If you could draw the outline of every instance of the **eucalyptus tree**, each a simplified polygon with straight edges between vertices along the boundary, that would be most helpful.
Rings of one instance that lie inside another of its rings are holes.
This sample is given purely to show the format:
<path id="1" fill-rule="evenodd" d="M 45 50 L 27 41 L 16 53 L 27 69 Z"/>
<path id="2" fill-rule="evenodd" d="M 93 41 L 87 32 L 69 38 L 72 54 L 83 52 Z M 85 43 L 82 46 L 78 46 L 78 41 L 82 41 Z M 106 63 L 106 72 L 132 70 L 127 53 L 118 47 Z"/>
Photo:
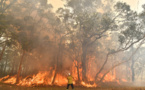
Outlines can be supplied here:
<path id="1" fill-rule="evenodd" d="M 0 55 L 0 60 L 1 60 L 5 50 L 8 42 L 10 42 L 10 40 L 8 39 L 10 35 L 10 33 L 8 29 L 10 27 L 10 23 L 9 22 L 11 21 L 9 17 L 10 15 L 7 14 L 9 10 L 17 1 L 18 0 L 1 0 L 0 3 L 0 23 L 1 21 L 0 26 L 0 38 L 3 38 L 0 40 L 0 42 L 1 40 L 0 45 L 2 45 L 3 48 Z"/>
<path id="2" fill-rule="evenodd" d="M 6 15 L 2 14 L 4 15 L 0 15 L 1 19 L 0 20 L 1 21 L 0 28 L 0 45 L 2 48 L 2 50 L 0 54 L 0 60 L 1 60 L 7 46 L 10 46 L 11 44 L 15 44 L 15 42 L 13 38 L 12 40 L 13 34 L 11 27 L 11 23 L 9 23 L 13 20 L 9 18 L 14 18 L 10 16 L 12 15 Z"/>
<path id="3" fill-rule="evenodd" d="M 130 66 L 134 67 L 133 68 L 133 72 L 135 73 L 130 76 L 133 76 L 129 78 L 133 78 L 130 80 L 134 81 L 141 80 L 142 81 L 144 69 L 144 64 L 145 66 L 144 61 L 144 55 L 143 54 L 145 50 L 144 47 L 141 47 L 138 51 L 133 57 L 133 63 L 134 61 L 133 66 L 131 62 L 131 64 Z M 130 61 L 132 62 L 132 60 Z M 135 50 L 135 47 L 134 48 Z M 132 53 L 132 52 L 131 51 L 131 53 Z"/>
<path id="4" fill-rule="evenodd" d="M 82 79 L 85 81 L 87 81 L 87 77 L 86 73 L 87 71 L 87 57 L 89 49 L 95 42 L 105 36 L 106 32 L 108 32 L 113 25 L 114 25 L 114 22 L 115 21 L 111 20 L 109 12 L 103 8 L 104 12 L 105 13 L 101 13 L 98 9 L 102 8 L 104 2 L 101 0 L 67 0 L 65 7 L 66 8 L 62 8 L 58 9 L 58 11 L 62 20 L 63 20 L 67 28 L 68 32 L 71 32 L 76 38 L 77 44 L 78 42 L 78 47 L 81 48 L 81 54 L 82 72 Z M 110 10 L 111 9 L 111 5 L 109 10 Z M 108 2 L 110 2 L 109 0 Z M 104 6 L 105 8 L 105 5 Z"/>
<path id="5" fill-rule="evenodd" d="M 115 10 L 116 10 L 118 14 L 116 19 L 116 23 L 119 30 L 117 30 L 118 34 L 118 39 L 119 43 L 120 43 L 118 48 L 110 51 L 108 54 L 109 55 L 110 55 L 120 52 L 127 50 L 129 50 L 132 46 L 133 45 L 137 45 L 139 43 L 137 50 L 136 48 L 135 50 L 128 60 L 124 61 L 122 61 L 122 63 L 117 64 L 110 69 L 108 70 L 111 70 L 117 66 L 121 65 L 123 63 L 130 61 L 132 56 L 135 55 L 135 54 L 140 47 L 143 43 L 144 39 L 144 29 L 141 20 L 138 16 L 138 14 L 134 11 L 130 9 L 130 6 L 125 3 L 118 2 L 115 6 Z M 108 71 L 107 71 L 100 80 L 101 82 L 105 76 L 108 72 Z M 104 66 L 106 63 L 106 62 L 104 62 Z M 134 67 L 134 65 L 131 66 Z M 135 76 L 131 77 L 134 78 L 134 77 Z M 102 68 L 104 67 L 103 65 Z M 107 59 L 105 60 L 107 61 Z"/>
<path id="6" fill-rule="evenodd" d="M 16 47 L 22 50 L 21 53 L 21 58 L 17 75 L 17 79 L 16 83 L 19 83 L 20 74 L 21 72 L 24 59 L 25 55 L 27 55 L 26 52 L 30 52 L 40 44 L 35 42 L 38 42 L 39 34 L 38 32 L 39 30 L 45 28 L 40 25 L 46 26 L 48 25 L 43 25 L 45 21 L 46 20 L 43 20 L 46 15 L 46 11 L 50 12 L 51 5 L 47 4 L 47 0 L 42 0 L 44 1 L 39 0 L 29 1 L 19 0 L 19 2 L 16 2 L 12 7 L 7 10 L 9 16 L 13 17 L 13 18 L 10 23 L 10 28 L 7 29 L 11 32 L 11 35 L 12 37 L 7 38 L 10 39 L 16 42 Z"/>
<path id="7" fill-rule="evenodd" d="M 13 6 L 14 4 L 17 0 L 1 0 L 0 3 L 0 14 L 2 14 L 6 13 L 9 8 L 11 8 L 12 4 Z"/>

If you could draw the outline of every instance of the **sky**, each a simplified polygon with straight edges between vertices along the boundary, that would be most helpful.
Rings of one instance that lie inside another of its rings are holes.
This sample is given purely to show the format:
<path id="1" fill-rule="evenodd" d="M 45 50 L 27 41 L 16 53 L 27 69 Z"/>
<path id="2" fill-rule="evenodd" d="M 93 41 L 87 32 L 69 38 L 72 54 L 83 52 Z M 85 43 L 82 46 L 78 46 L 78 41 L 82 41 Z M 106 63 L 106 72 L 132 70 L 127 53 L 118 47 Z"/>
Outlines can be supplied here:
<path id="1" fill-rule="evenodd" d="M 119 1 L 123 2 L 121 1 L 125 2 L 131 6 L 131 9 L 138 11 L 136 12 L 141 12 L 142 10 L 142 5 L 145 4 L 145 0 L 117 0 L 115 1 Z M 64 2 L 61 0 L 49 0 L 48 2 L 52 4 L 54 8 L 54 11 L 58 10 L 56 9 L 63 6 Z"/>
<path id="2" fill-rule="evenodd" d="M 58 8 L 63 6 L 64 2 L 61 0 L 48 0 L 48 3 L 51 3 L 53 5 L 54 9 L 55 12 Z"/>
<path id="3" fill-rule="evenodd" d="M 144 9 L 142 9 L 142 5 L 145 4 L 145 0 L 118 0 L 116 1 L 121 1 L 125 2 L 130 5 L 132 10 L 137 10 L 135 11 L 140 12 Z"/>

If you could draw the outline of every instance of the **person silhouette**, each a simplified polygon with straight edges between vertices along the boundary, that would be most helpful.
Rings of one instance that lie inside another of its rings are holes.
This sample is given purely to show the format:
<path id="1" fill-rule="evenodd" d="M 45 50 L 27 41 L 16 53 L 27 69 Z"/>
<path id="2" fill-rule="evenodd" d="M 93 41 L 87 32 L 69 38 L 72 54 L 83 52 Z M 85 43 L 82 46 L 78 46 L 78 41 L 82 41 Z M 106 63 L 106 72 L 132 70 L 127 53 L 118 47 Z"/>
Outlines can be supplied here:
<path id="1" fill-rule="evenodd" d="M 68 90 L 70 85 L 71 85 L 72 89 L 73 90 L 74 90 L 73 79 L 73 78 L 69 72 L 68 74 L 67 81 L 68 79 L 67 89 L 65 90 Z"/>

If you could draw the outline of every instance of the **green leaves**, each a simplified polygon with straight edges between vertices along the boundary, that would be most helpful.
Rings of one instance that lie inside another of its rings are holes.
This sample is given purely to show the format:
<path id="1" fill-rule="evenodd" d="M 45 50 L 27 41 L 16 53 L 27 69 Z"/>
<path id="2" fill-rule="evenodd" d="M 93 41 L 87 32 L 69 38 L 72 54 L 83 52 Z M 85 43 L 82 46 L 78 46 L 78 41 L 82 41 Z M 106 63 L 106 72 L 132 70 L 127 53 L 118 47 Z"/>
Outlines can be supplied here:
<path id="1" fill-rule="evenodd" d="M 119 41 L 121 45 L 125 42 L 125 37 L 122 35 L 121 35 L 117 38 L 119 38 L 118 41 Z"/>
<path id="2" fill-rule="evenodd" d="M 36 42 L 35 44 L 36 40 L 36 36 L 35 38 L 30 36 L 29 37 L 30 32 L 22 32 L 18 33 L 18 39 L 17 39 L 21 46 L 23 50 L 29 52 L 35 48 Z"/>
<path id="3" fill-rule="evenodd" d="M 101 22 L 102 26 L 105 26 L 103 27 L 108 26 L 110 26 L 108 25 L 112 22 L 111 18 L 106 15 L 103 15 Z"/>
<path id="4" fill-rule="evenodd" d="M 117 10 L 121 11 L 126 12 L 130 11 L 130 6 L 125 3 L 117 2 L 118 3 L 114 6 L 116 10 Z"/>
<path id="5" fill-rule="evenodd" d="M 114 6 L 117 12 L 118 14 L 119 12 L 118 16 L 119 16 L 117 24 L 118 24 L 119 28 L 118 32 L 119 31 L 121 30 L 122 31 L 118 34 L 120 34 L 118 38 L 118 40 L 122 46 L 125 45 L 125 46 L 129 45 L 134 42 L 142 38 L 143 38 L 143 32 L 141 27 L 141 23 L 142 23 L 139 19 L 139 15 L 137 13 L 130 9 L 130 6 L 125 3 L 118 2 L 115 6 Z"/>

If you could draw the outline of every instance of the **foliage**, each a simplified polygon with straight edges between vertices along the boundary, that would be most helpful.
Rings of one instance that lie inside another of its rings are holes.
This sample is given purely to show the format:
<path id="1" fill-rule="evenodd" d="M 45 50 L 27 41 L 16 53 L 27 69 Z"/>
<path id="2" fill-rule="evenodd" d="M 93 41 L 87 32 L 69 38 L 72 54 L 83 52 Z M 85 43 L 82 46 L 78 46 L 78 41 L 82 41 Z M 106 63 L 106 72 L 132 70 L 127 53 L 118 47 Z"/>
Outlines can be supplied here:
<path id="1" fill-rule="evenodd" d="M 60 70 L 59 73 L 65 69 L 69 69 L 73 61 L 75 60 L 83 66 L 75 66 L 78 68 L 82 68 L 82 75 L 84 75 L 83 79 L 87 79 L 87 74 L 89 67 L 89 60 L 93 57 L 93 62 L 97 63 L 95 69 L 94 76 L 98 74 L 96 74 L 100 69 L 101 66 L 104 71 L 104 65 L 112 64 L 112 60 L 107 64 L 109 55 L 120 51 L 124 51 L 128 49 L 135 43 L 139 42 L 143 38 L 144 34 L 144 25 L 145 21 L 144 17 L 145 17 L 144 11 L 139 15 L 134 11 L 130 9 L 130 6 L 125 3 L 119 2 L 114 5 L 115 11 L 112 10 L 113 5 L 111 0 L 107 1 L 101 0 L 66 0 L 64 7 L 58 9 L 56 13 L 54 13 L 50 10 L 54 7 L 50 4 L 48 4 L 49 0 L 7 0 L 11 3 L 0 9 L 0 44 L 0 48 L 3 48 L 4 45 L 6 45 L 6 51 L 3 60 L 9 59 L 12 65 L 8 64 L 4 66 L 9 67 L 16 68 L 12 66 L 17 64 L 13 63 L 16 56 L 21 57 L 21 50 L 27 52 L 26 55 L 25 60 L 22 66 L 25 72 L 29 71 L 30 72 L 34 70 L 38 71 L 43 69 L 48 70 L 49 67 L 53 67 L 54 70 Z M 65 62 L 72 62 L 66 66 Z M 11 55 L 6 58 L 7 54 Z M 11 56 L 15 58 L 10 59 Z M 119 41 L 120 45 L 117 45 Z M 106 55 L 107 59 L 104 59 Z M 103 11 L 98 11 L 101 9 Z M 18 60 L 19 58 L 15 59 Z"/>

